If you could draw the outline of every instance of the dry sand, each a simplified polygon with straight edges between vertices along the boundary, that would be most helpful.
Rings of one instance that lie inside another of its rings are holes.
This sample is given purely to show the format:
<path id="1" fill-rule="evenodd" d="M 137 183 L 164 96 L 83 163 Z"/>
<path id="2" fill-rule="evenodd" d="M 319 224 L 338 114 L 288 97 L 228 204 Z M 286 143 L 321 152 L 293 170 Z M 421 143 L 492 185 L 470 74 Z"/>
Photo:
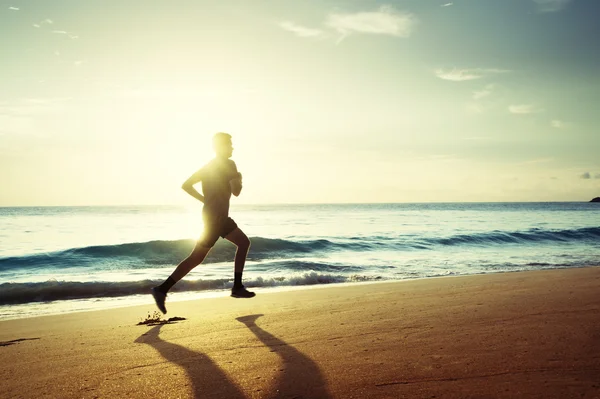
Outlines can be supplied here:
<path id="1" fill-rule="evenodd" d="M 0 322 L 1 398 L 403 398 L 600 398 L 600 267 L 589 268 L 526 272 L 318 288 L 285 292 L 262 292 L 250 301 L 226 297 L 168 303 L 169 316 L 186 317 L 186 321 L 150 327 L 135 325 L 154 307 L 149 296 L 149 305 Z"/>

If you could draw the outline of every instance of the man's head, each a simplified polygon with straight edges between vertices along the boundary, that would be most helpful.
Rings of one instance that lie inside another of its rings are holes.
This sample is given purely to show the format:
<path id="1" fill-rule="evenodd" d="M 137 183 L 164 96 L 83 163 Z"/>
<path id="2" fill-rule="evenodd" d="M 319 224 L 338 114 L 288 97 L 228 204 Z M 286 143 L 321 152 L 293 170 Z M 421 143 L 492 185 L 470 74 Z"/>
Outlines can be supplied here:
<path id="1" fill-rule="evenodd" d="M 223 132 L 218 132 L 213 137 L 213 147 L 215 152 L 217 156 L 226 158 L 230 158 L 232 156 L 233 148 L 232 144 L 231 135 Z"/>

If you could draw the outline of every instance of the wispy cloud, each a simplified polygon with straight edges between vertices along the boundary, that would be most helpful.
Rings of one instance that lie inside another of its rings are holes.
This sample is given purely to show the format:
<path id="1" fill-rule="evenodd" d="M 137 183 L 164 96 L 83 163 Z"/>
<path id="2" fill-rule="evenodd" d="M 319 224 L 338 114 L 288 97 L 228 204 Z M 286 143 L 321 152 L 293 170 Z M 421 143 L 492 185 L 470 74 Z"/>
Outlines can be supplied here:
<path id="1" fill-rule="evenodd" d="M 439 7 L 448 7 L 453 5 L 455 3 L 451 2 L 450 2 L 448 3 L 443 4 Z"/>
<path id="2" fill-rule="evenodd" d="M 551 126 L 557 129 L 563 129 L 567 127 L 566 123 L 560 120 L 552 120 L 551 122 Z"/>
<path id="3" fill-rule="evenodd" d="M 283 21 L 277 24 L 279 27 L 300 37 L 305 38 L 317 38 L 331 36 L 331 32 L 327 32 L 333 29 L 339 36 L 335 43 L 339 43 L 351 34 L 370 34 L 385 35 L 397 37 L 409 37 L 412 33 L 418 22 L 417 18 L 412 14 L 407 12 L 399 11 L 390 6 L 383 6 L 374 11 L 364 11 L 352 13 L 332 13 L 327 16 L 325 20 L 323 29 L 303 26 L 291 21 Z"/>
<path id="4" fill-rule="evenodd" d="M 298 36 L 307 38 L 312 37 L 318 37 L 323 35 L 323 31 L 319 29 L 315 29 L 302 26 L 290 21 L 284 21 L 278 24 L 280 27 L 285 30 L 293 33 Z"/>
<path id="5" fill-rule="evenodd" d="M 390 6 L 383 6 L 375 11 L 371 11 L 351 13 L 334 13 L 329 15 L 326 21 L 326 25 L 334 29 L 341 35 L 337 42 L 339 42 L 349 35 L 356 33 L 369 34 L 388 35 L 398 37 L 409 37 L 414 30 L 418 22 L 417 18 L 412 13 L 398 11 Z"/>
<path id="6" fill-rule="evenodd" d="M 19 9 L 21 8 L 11 6 L 7 8 L 10 10 L 17 11 L 21 10 Z"/>
<path id="7" fill-rule="evenodd" d="M 543 112 L 544 110 L 533 104 L 520 104 L 518 105 L 510 105 L 508 108 L 510 113 L 521 115 L 523 115 Z"/>
<path id="8" fill-rule="evenodd" d="M 479 100 L 483 98 L 487 97 L 492 94 L 494 88 L 494 84 L 488 84 L 481 90 L 473 92 L 473 94 L 472 98 L 475 100 Z"/>
<path id="9" fill-rule="evenodd" d="M 572 0 L 533 0 L 536 4 L 538 11 L 543 13 L 548 12 L 556 12 L 561 10 L 565 8 Z"/>
<path id="10" fill-rule="evenodd" d="M 444 80 L 455 81 L 466 81 L 478 79 L 491 75 L 496 74 L 512 72 L 510 70 L 496 69 L 485 69 L 481 68 L 471 69 L 461 69 L 455 68 L 450 70 L 444 69 L 439 69 L 435 70 L 435 75 L 439 78 Z"/>
<path id="11" fill-rule="evenodd" d="M 53 20 L 49 19 L 45 19 L 37 23 L 34 23 L 32 26 L 36 28 L 40 28 L 44 25 L 49 25 L 53 24 Z"/>
<path id="12" fill-rule="evenodd" d="M 69 37 L 71 39 L 78 39 L 79 37 L 78 35 L 74 35 L 69 33 L 69 32 L 62 30 L 53 30 L 52 33 L 65 35 Z"/>
<path id="13" fill-rule="evenodd" d="M 450 70 L 436 69 L 435 73 L 437 77 L 444 80 L 457 81 L 465 81 L 478 79 L 484 77 L 481 74 L 475 73 L 470 70 L 462 69 L 463 70 L 456 69 Z"/>

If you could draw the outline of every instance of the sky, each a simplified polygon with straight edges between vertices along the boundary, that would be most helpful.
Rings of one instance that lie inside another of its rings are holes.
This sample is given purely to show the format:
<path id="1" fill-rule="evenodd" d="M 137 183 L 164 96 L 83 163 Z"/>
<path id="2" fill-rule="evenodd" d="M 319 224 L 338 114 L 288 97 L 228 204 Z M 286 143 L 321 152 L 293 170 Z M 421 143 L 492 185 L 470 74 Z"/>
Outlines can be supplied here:
<path id="1" fill-rule="evenodd" d="M 234 159 L 244 179 L 244 191 L 233 203 L 481 202 L 524 201 L 587 201 L 600 195 L 600 47 L 596 44 L 600 33 L 600 2 L 596 0 L 402 0 L 381 2 L 370 0 L 168 0 L 0 0 L 0 206 L 176 204 L 190 205 L 196 201 L 180 189 L 182 182 L 213 157 L 210 137 L 221 130 L 233 135 Z"/>

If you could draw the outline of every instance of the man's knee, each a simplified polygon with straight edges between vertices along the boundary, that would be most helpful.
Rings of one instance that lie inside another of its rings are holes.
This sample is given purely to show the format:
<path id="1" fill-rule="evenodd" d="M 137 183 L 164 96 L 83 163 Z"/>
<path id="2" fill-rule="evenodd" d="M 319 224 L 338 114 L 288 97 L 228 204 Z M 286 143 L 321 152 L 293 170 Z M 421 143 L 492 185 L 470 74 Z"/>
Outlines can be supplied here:
<path id="1" fill-rule="evenodd" d="M 210 250 L 211 248 L 209 247 L 197 246 L 194 250 L 189 256 L 188 258 L 190 262 L 191 263 L 195 266 L 199 265 L 203 261 Z"/>
<path id="2" fill-rule="evenodd" d="M 238 248 L 243 250 L 247 250 L 250 248 L 251 244 L 251 243 L 250 239 L 246 236 L 244 234 L 244 236 L 238 243 Z"/>

